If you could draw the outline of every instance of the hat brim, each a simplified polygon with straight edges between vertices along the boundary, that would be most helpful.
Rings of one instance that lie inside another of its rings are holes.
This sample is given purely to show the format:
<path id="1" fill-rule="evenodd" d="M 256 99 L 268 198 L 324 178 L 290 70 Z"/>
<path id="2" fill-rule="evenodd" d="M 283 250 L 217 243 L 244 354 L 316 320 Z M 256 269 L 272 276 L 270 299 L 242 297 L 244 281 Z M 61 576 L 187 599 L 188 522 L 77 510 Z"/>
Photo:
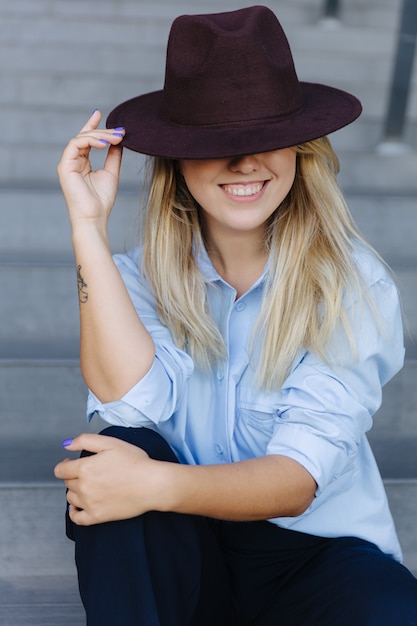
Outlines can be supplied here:
<path id="1" fill-rule="evenodd" d="M 325 136 L 353 122 L 361 114 L 362 106 L 358 99 L 347 92 L 328 86 L 315 83 L 300 82 L 303 95 L 303 106 L 299 111 L 285 118 L 280 118 L 237 122 L 233 124 L 201 126 L 180 125 L 163 118 L 160 114 L 163 92 L 158 91 L 138 96 L 120 104 L 109 114 L 106 124 L 108 128 L 123 126 L 127 129 L 122 145 L 128 149 L 148 155 L 176 159 L 206 159 L 228 157 L 265 152 L 293 146 Z"/>

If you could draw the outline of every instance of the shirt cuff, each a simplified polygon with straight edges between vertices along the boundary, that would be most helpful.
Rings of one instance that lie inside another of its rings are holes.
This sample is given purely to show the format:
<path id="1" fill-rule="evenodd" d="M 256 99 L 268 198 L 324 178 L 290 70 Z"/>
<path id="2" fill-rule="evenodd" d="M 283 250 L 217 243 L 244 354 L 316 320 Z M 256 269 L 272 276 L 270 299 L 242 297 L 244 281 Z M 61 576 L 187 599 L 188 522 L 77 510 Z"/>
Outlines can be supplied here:
<path id="1" fill-rule="evenodd" d="M 103 404 L 90 390 L 87 402 L 87 418 L 89 422 L 96 412 L 104 421 L 112 424 L 133 427 L 149 425 L 154 425 L 171 417 L 173 410 L 173 382 L 162 364 L 156 356 L 151 368 L 143 378 L 137 383 L 119 400 Z"/>
<path id="2" fill-rule="evenodd" d="M 345 450 L 324 438 L 307 431 L 300 427 L 281 425 L 279 429 L 279 434 L 271 440 L 266 451 L 267 455 L 281 455 L 291 458 L 301 464 L 311 475 L 317 483 L 316 497 L 320 496 L 324 489 L 332 482 L 344 474 L 354 469 L 354 461 Z"/>

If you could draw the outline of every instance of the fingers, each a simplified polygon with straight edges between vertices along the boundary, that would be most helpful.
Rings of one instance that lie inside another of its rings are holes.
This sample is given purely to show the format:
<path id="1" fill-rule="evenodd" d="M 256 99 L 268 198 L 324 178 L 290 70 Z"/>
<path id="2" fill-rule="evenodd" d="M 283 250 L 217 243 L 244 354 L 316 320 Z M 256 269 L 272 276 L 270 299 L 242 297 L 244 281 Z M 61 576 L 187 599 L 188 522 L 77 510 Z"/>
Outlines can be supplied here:
<path id="1" fill-rule="evenodd" d="M 75 438 L 68 439 L 62 442 L 63 447 L 71 451 L 79 451 L 86 450 L 90 452 L 95 453 L 112 448 L 119 440 L 107 436 L 87 433 L 88 434 L 82 434 Z M 81 468 L 87 459 L 85 458 L 70 459 L 66 458 L 55 466 L 54 470 L 54 474 L 56 478 L 67 481 L 79 478 Z"/>
<path id="2" fill-rule="evenodd" d="M 71 170 L 75 168 L 78 171 L 84 167 L 88 160 L 89 153 L 92 148 L 102 150 L 109 146 L 111 148 L 121 143 L 125 134 L 125 129 L 121 127 L 110 129 L 103 128 L 99 130 L 98 126 L 101 120 L 101 111 L 95 110 L 86 123 L 75 137 L 70 140 L 65 149 L 58 167 L 58 174 L 69 166 Z M 113 156 L 109 163 L 109 167 L 112 167 L 115 162 L 117 171 L 120 166 L 120 155 L 118 151 L 113 151 Z"/>
<path id="3" fill-rule="evenodd" d="M 86 450 L 93 453 L 97 453 L 112 448 L 120 442 L 120 440 L 116 438 L 103 435 L 88 433 L 83 433 L 74 438 L 69 439 L 64 441 L 62 444 L 65 449 L 73 451 L 79 451 Z"/>
<path id="4" fill-rule="evenodd" d="M 80 133 L 86 132 L 97 128 L 100 123 L 102 116 L 101 112 L 97 109 L 95 109 L 92 113 L 90 117 L 80 131 Z"/>
<path id="5" fill-rule="evenodd" d="M 79 509 L 73 505 L 70 505 L 69 510 L 69 514 L 70 518 L 75 524 L 83 526 L 88 526 L 94 524 L 100 523 L 102 520 L 98 517 L 93 517 L 90 513 L 83 509 Z"/>
<path id="6" fill-rule="evenodd" d="M 98 140 L 103 146 L 97 146 L 101 148 L 107 144 L 105 143 L 116 145 L 122 141 L 126 130 L 122 127 L 107 129 L 108 128 L 98 129 L 102 116 L 100 111 L 96 109 L 92 114 L 78 134 L 77 137 L 89 137 L 94 140 Z"/>
<path id="7" fill-rule="evenodd" d="M 66 450 L 74 452 L 84 450 L 93 454 L 72 460 L 67 459 L 56 465 L 54 472 L 56 478 L 63 480 L 67 488 L 67 499 L 70 505 L 69 513 L 72 520 L 77 524 L 86 525 L 130 517 L 154 508 L 153 504 L 148 504 L 149 498 L 145 479 L 144 488 L 145 497 L 137 499 L 141 504 L 138 509 L 137 500 L 131 495 L 136 493 L 138 475 L 148 476 L 153 473 L 149 469 L 149 463 L 153 463 L 146 452 L 132 444 L 111 436 L 86 433 L 64 441 L 63 445 Z"/>
<path id="8" fill-rule="evenodd" d="M 124 129 L 96 129 L 94 130 L 87 130 L 80 133 L 77 136 L 70 140 L 63 154 L 63 158 L 74 159 L 81 157 L 87 158 L 92 147 L 93 149 L 102 150 L 108 147 L 116 146 L 122 142 L 125 133 Z"/>
<path id="9" fill-rule="evenodd" d="M 80 499 L 76 491 L 72 490 L 68 487 L 67 493 L 66 496 L 68 505 L 74 509 L 78 510 L 82 508 Z"/>
<path id="10" fill-rule="evenodd" d="M 122 160 L 122 148 L 118 146 L 110 145 L 107 156 L 104 165 L 104 169 L 112 175 L 113 175 L 116 180 L 118 180 L 120 172 Z"/>
<path id="11" fill-rule="evenodd" d="M 69 460 L 71 459 L 67 459 L 57 464 L 54 469 L 54 473 L 55 477 L 66 482 L 78 478 L 79 474 L 79 459 Z"/>

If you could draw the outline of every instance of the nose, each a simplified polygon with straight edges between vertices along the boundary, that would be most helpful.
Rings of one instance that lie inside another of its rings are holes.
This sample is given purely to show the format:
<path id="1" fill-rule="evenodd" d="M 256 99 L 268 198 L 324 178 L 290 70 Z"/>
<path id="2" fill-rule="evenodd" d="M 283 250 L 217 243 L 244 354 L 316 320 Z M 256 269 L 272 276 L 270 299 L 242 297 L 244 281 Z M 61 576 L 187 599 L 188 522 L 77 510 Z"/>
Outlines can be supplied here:
<path id="1" fill-rule="evenodd" d="M 229 165 L 229 169 L 234 172 L 242 172 L 240 173 L 248 174 L 258 169 L 258 161 L 256 155 L 246 155 L 234 157 L 230 160 Z"/>

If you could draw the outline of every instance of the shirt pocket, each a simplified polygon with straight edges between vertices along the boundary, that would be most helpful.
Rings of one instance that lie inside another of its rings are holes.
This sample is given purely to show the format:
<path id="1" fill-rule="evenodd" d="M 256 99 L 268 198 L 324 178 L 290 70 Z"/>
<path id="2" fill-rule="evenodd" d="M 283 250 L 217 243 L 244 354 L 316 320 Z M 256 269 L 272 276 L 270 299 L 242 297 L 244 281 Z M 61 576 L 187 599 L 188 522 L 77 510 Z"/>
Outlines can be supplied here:
<path id="1" fill-rule="evenodd" d="M 242 458 L 251 458 L 261 456 L 265 454 L 269 442 L 274 432 L 274 429 L 278 414 L 277 410 L 280 395 L 279 392 L 265 392 L 257 389 L 246 387 L 240 387 L 237 391 L 237 398 L 235 430 L 235 438 Z"/>

